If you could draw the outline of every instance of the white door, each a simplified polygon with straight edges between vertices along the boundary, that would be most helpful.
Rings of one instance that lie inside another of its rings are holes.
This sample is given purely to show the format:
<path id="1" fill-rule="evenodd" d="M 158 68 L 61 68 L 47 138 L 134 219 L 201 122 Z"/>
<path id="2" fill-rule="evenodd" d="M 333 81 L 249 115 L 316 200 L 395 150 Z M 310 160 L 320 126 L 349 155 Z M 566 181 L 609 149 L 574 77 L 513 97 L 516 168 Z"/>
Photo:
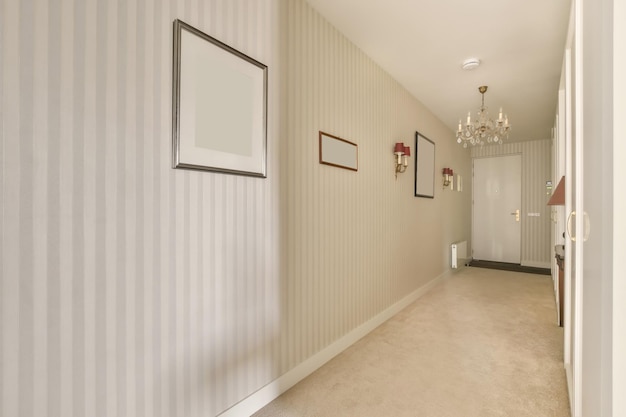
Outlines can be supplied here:
<path id="1" fill-rule="evenodd" d="M 474 159 L 472 240 L 473 258 L 479 260 L 484 260 L 519 264 L 521 257 L 521 222 L 522 218 L 521 207 L 521 155 L 511 155 L 507 156 Z"/>

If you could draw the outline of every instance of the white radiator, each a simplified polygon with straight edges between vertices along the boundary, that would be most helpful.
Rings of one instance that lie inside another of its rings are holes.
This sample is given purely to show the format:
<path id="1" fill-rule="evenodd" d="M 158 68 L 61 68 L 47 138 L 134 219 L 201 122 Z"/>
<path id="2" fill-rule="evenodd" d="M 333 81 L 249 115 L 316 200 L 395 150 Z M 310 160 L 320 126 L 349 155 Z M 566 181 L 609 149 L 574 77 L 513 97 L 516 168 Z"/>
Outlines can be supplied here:
<path id="1" fill-rule="evenodd" d="M 462 241 L 451 244 L 451 268 L 458 268 L 459 261 L 462 261 L 468 258 L 467 253 L 467 241 Z"/>

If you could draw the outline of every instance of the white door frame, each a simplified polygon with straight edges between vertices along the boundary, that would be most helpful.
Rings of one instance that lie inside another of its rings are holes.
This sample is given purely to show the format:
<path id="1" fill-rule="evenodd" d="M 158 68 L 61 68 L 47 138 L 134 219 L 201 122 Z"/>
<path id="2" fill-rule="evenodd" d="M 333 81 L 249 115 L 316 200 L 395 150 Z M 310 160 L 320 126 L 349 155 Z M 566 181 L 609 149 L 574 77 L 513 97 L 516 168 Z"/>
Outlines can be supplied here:
<path id="1" fill-rule="evenodd" d="M 613 335 L 613 344 L 612 348 L 613 358 L 613 399 L 613 416 L 626 415 L 626 398 L 623 394 L 626 390 L 626 359 L 623 354 L 626 350 L 626 326 L 622 320 L 626 315 L 626 284 L 623 279 L 623 263 L 620 257 L 626 250 L 626 243 L 621 233 L 615 233 L 613 240 Z M 616 116 L 626 114 L 626 28 L 623 23 L 626 19 L 626 6 L 622 0 L 613 0 L 613 7 L 613 93 L 613 174 L 614 178 L 624 178 L 626 174 L 626 168 L 623 162 L 626 157 L 626 145 L 622 139 L 626 134 L 626 129 L 621 118 Z M 626 230 L 626 221 L 624 214 L 626 210 L 626 198 L 623 193 L 623 186 L 620 180 L 613 183 L 613 223 L 613 230 Z"/>
<path id="2" fill-rule="evenodd" d="M 582 410 L 582 309 L 583 305 L 582 268 L 583 251 L 582 242 L 573 241 L 569 235 L 568 226 L 571 226 L 573 236 L 582 229 L 583 215 L 575 216 L 574 212 L 582 213 L 583 182 L 582 177 L 582 157 L 583 151 L 582 134 L 583 130 L 582 61 L 582 0 L 573 0 L 570 17 L 570 27 L 566 46 L 564 67 L 565 85 L 565 132 L 566 150 L 565 161 L 566 171 L 565 178 L 566 191 L 565 212 L 566 216 L 565 257 L 564 331 L 564 359 L 570 399 L 571 417 L 580 417 Z M 574 202 L 567 196 L 575 195 Z"/>

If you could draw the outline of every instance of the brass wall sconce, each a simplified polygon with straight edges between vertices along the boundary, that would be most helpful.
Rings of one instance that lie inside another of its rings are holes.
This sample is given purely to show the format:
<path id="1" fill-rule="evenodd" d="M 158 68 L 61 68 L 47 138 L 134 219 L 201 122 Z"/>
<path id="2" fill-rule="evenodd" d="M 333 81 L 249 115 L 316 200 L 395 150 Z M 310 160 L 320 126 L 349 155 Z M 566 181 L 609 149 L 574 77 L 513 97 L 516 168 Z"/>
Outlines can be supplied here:
<path id="1" fill-rule="evenodd" d="M 444 188 L 450 186 L 453 180 L 454 171 L 450 168 L 443 168 L 442 175 L 443 173 L 443 186 Z"/>
<path id="2" fill-rule="evenodd" d="M 397 180 L 397 174 L 405 172 L 407 168 L 408 164 L 408 158 L 411 154 L 410 153 L 410 146 L 405 146 L 403 142 L 399 142 L 395 144 L 394 153 L 396 160 L 395 175 Z"/>

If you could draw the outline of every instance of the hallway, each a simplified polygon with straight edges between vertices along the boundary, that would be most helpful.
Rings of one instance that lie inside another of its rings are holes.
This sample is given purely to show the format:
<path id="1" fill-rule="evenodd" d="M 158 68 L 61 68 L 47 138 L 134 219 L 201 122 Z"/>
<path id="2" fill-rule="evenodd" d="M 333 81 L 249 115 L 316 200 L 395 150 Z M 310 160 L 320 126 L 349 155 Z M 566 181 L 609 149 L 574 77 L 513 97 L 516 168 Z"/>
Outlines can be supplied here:
<path id="1" fill-rule="evenodd" d="M 255 417 L 352 416 L 487 417 L 494 416 L 565 417 L 570 416 L 562 349 L 563 329 L 557 326 L 552 284 L 550 276 L 467 267 L 451 273 L 432 290 L 254 415 Z"/>

